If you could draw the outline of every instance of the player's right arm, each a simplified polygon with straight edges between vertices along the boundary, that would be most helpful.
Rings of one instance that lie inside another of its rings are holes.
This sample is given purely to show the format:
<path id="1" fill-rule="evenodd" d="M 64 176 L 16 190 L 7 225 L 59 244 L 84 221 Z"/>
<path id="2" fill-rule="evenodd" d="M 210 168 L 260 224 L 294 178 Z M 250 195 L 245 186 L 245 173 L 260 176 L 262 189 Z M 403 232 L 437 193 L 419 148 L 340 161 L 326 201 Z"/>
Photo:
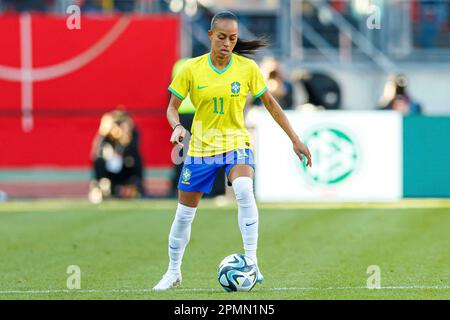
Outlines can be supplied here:
<path id="1" fill-rule="evenodd" d="M 180 107 L 182 101 L 187 97 L 192 81 L 192 76 L 188 61 L 184 65 L 174 78 L 171 83 L 168 89 L 172 94 L 169 103 L 167 111 L 167 118 L 173 130 L 170 141 L 173 145 L 177 145 L 183 147 L 182 142 L 186 134 L 185 128 L 181 125 L 178 112 L 178 108 Z"/>
<path id="2" fill-rule="evenodd" d="M 178 145 L 183 148 L 182 142 L 186 134 L 185 128 L 181 125 L 179 116 L 178 112 L 178 108 L 180 107 L 182 100 L 172 93 L 167 110 L 167 118 L 170 125 L 173 130 L 170 141 L 173 145 Z"/>

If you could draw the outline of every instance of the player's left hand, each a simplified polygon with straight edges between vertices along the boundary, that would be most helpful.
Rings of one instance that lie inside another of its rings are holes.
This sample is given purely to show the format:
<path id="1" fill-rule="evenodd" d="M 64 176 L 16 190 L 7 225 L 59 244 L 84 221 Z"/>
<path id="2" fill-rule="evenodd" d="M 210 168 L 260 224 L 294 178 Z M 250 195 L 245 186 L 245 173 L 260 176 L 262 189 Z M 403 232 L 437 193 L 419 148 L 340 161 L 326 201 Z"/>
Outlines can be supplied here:
<path id="1" fill-rule="evenodd" d="M 298 155 L 299 159 L 303 162 L 305 156 L 307 160 L 307 162 L 306 166 L 307 166 L 311 167 L 312 165 L 311 155 L 309 150 L 307 146 L 299 140 L 293 142 L 293 148 L 294 152 Z"/>

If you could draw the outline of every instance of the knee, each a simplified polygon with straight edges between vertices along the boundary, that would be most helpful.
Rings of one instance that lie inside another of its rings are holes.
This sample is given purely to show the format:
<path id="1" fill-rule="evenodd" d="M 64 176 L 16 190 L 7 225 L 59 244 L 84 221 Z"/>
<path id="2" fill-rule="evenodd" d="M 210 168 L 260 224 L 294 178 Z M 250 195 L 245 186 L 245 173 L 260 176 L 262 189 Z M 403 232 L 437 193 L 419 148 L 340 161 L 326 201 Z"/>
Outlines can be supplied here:
<path id="1" fill-rule="evenodd" d="M 189 207 L 181 204 L 178 204 L 178 209 L 176 213 L 176 219 L 182 224 L 191 224 L 195 216 L 196 210 L 196 208 Z"/>
<path id="2" fill-rule="evenodd" d="M 232 183 L 233 188 L 238 204 L 244 206 L 249 206 L 253 204 L 255 202 L 253 188 L 253 179 L 249 177 L 237 177 Z"/>
<path id="3" fill-rule="evenodd" d="M 188 208 L 197 208 L 200 201 L 203 195 L 203 192 L 190 192 L 179 190 L 178 191 L 178 203 Z"/>

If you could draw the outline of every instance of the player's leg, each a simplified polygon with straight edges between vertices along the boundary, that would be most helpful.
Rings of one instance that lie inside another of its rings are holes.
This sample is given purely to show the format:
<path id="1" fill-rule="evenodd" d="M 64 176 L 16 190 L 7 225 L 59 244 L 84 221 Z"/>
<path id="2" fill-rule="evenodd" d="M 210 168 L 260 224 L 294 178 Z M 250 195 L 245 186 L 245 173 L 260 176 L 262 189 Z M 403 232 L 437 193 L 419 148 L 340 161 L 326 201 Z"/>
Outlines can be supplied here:
<path id="1" fill-rule="evenodd" d="M 231 183 L 235 194 L 238 206 L 238 222 L 242 237 L 245 254 L 251 258 L 257 263 L 257 250 L 258 234 L 259 216 L 253 189 L 253 179 L 254 171 L 253 167 L 247 164 L 234 164 L 228 172 L 228 179 Z M 262 282 L 263 278 L 262 274 L 259 271 L 258 282 Z"/>
<path id="2" fill-rule="evenodd" d="M 168 270 L 158 284 L 154 288 L 154 290 L 166 290 L 174 287 L 180 285 L 182 280 L 181 269 L 182 260 L 186 246 L 189 242 L 191 233 L 191 224 L 194 219 L 198 204 L 204 192 L 191 192 L 179 190 L 179 198 L 175 216 L 169 234 L 169 243 L 168 247 L 169 263 Z"/>
<path id="3" fill-rule="evenodd" d="M 173 273 L 181 273 L 181 264 L 185 249 L 189 242 L 191 233 L 191 225 L 194 219 L 199 202 L 204 192 L 190 192 L 179 190 L 179 199 L 177 207 L 176 214 L 169 233 L 169 256 L 170 260 L 169 265 L 169 270 Z"/>
<path id="4" fill-rule="evenodd" d="M 169 258 L 169 266 L 166 273 L 158 284 L 153 288 L 156 290 L 167 290 L 181 283 L 181 265 L 185 249 L 190 239 L 192 221 L 194 220 L 195 214 L 200 200 L 204 193 L 210 192 L 216 176 L 218 167 L 213 164 L 197 164 L 191 160 L 186 160 L 180 176 L 178 185 L 179 193 L 178 203 L 175 217 L 170 230 L 168 250 Z"/>
<path id="5" fill-rule="evenodd" d="M 258 228 L 258 212 L 255 199 L 253 192 L 253 168 L 245 164 L 237 164 L 233 166 L 228 174 L 228 179 L 232 184 L 238 207 L 238 221 L 240 230 L 242 235 L 245 254 L 257 262 L 256 252 L 257 248 Z"/>
<path id="6" fill-rule="evenodd" d="M 178 190 L 178 203 L 188 207 L 197 208 L 202 197 L 204 193 L 204 192 L 191 192 L 180 190 Z"/>

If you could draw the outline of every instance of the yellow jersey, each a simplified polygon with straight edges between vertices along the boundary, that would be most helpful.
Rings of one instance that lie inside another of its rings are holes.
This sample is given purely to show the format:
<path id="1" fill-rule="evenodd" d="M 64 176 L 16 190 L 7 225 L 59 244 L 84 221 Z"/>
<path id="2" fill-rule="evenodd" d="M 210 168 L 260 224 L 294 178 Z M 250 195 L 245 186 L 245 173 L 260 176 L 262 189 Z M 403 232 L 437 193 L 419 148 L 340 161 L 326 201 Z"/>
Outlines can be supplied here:
<path id="1" fill-rule="evenodd" d="M 168 90 L 182 100 L 189 95 L 196 109 L 191 130 L 192 135 L 190 141 L 188 155 L 195 157 L 213 156 L 237 149 L 250 147 L 250 137 L 244 122 L 244 108 L 249 91 L 256 98 L 260 97 L 267 89 L 262 74 L 254 60 L 232 53 L 229 63 L 224 69 L 218 70 L 212 63 L 210 53 L 188 60 L 169 86 Z"/>

